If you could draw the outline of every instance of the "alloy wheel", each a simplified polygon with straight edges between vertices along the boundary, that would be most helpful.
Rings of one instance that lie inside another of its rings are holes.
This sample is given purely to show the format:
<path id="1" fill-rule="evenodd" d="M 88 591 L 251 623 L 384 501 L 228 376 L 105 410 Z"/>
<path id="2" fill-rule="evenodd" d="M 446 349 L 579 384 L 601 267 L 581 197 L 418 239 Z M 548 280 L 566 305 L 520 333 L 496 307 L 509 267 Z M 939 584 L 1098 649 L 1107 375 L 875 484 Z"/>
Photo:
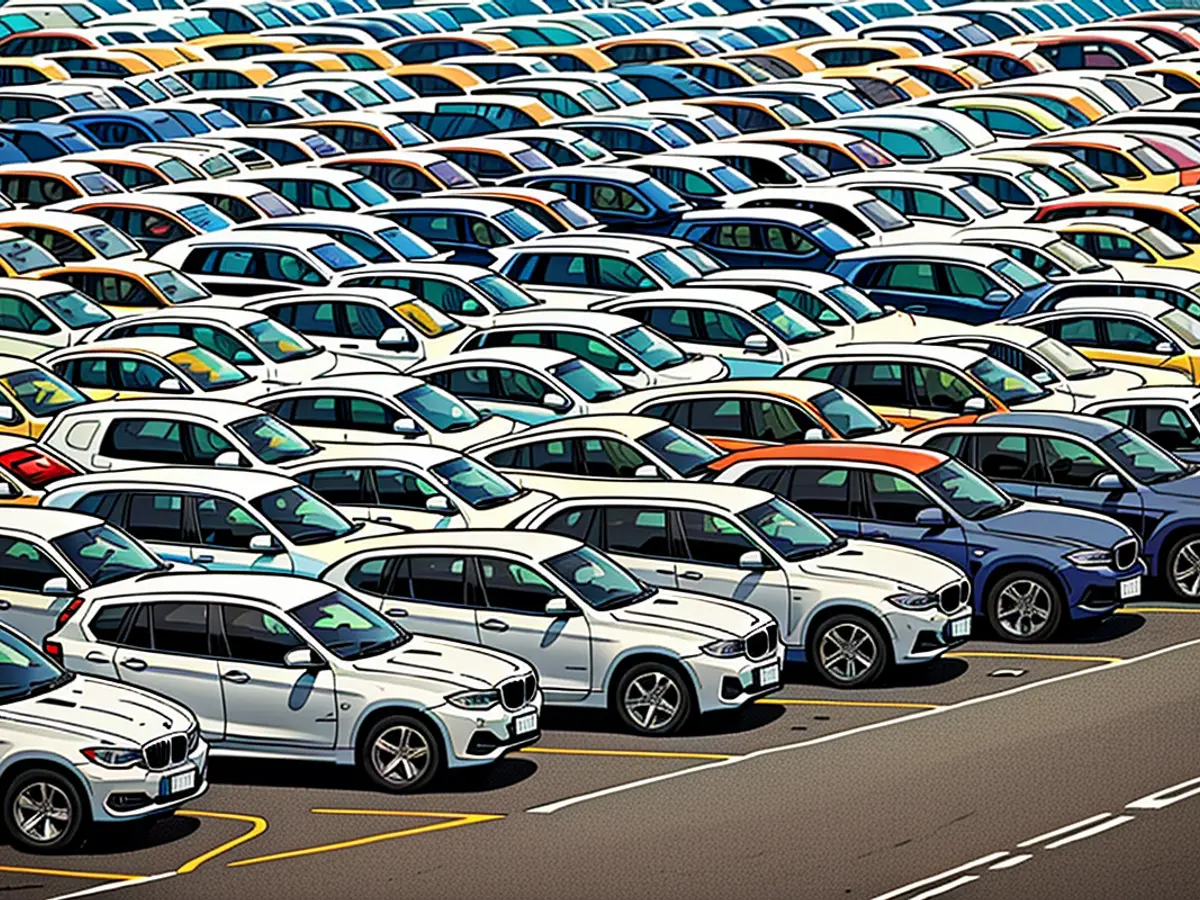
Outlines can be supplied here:
<path id="1" fill-rule="evenodd" d="M 1020 579 L 1012 582 L 1004 587 L 996 601 L 996 618 L 1002 629 L 1017 637 L 1027 638 L 1038 633 L 1046 627 L 1051 618 L 1054 600 L 1044 586 L 1035 581 Z"/>
<path id="2" fill-rule="evenodd" d="M 431 758 L 430 748 L 424 735 L 408 725 L 398 725 L 379 734 L 371 746 L 371 762 L 380 778 L 392 785 L 402 786 L 418 782 L 430 764 Z"/>
<path id="3" fill-rule="evenodd" d="M 72 804 L 66 793 L 54 784 L 42 781 L 36 781 L 29 784 L 18 793 L 14 801 L 13 815 L 16 825 L 27 839 L 38 844 L 53 844 L 71 827 L 73 815 Z"/>
<path id="4" fill-rule="evenodd" d="M 876 663 L 880 650 L 873 635 L 865 628 L 854 622 L 843 622 L 828 630 L 821 638 L 818 649 L 821 668 L 838 681 L 852 682 Z"/>
<path id="5" fill-rule="evenodd" d="M 664 729 L 673 722 L 683 701 L 681 686 L 664 671 L 649 671 L 631 680 L 626 690 L 623 702 L 627 716 L 643 730 L 649 732 Z"/>
<path id="6" fill-rule="evenodd" d="M 1179 594 L 1191 598 L 1200 598 L 1200 539 L 1194 539 L 1183 543 L 1176 552 L 1172 561 L 1170 576 L 1172 585 Z"/>

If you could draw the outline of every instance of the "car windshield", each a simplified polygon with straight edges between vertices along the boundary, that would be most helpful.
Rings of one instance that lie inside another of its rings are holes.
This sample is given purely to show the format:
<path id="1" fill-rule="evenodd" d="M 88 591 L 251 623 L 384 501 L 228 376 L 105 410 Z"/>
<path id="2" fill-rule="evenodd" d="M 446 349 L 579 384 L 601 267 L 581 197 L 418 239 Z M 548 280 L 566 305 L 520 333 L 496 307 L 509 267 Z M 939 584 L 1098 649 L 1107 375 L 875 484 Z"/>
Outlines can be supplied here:
<path id="1" fill-rule="evenodd" d="M 264 414 L 231 423 L 229 427 L 248 447 L 253 454 L 264 463 L 271 464 L 307 457 L 318 453 L 318 448 L 305 439 L 288 425 L 273 416 Z"/>
<path id="2" fill-rule="evenodd" d="M 856 322 L 869 321 L 883 317 L 886 313 L 881 307 L 855 287 L 848 285 L 836 285 L 825 290 L 824 295 L 834 301 L 838 308 L 848 315 Z"/>
<path id="3" fill-rule="evenodd" d="M 546 229 L 529 215 L 516 209 L 509 209 L 501 212 L 495 217 L 496 221 L 508 230 L 520 241 L 527 241 L 547 233 Z"/>
<path id="4" fill-rule="evenodd" d="M 81 227 L 76 233 L 98 253 L 106 259 L 110 259 L 141 252 L 139 247 L 111 226 L 106 224 Z"/>
<path id="5" fill-rule="evenodd" d="M 967 367 L 967 371 L 983 384 L 990 393 L 1006 405 L 1019 404 L 1047 396 L 1050 391 L 1038 385 L 1026 376 L 1002 362 L 989 358 L 985 358 Z"/>
<path id="6" fill-rule="evenodd" d="M 208 292 L 186 276 L 172 271 L 163 271 L 149 275 L 150 282 L 168 299 L 171 304 L 179 304 L 205 298 L 211 296 Z"/>
<path id="7" fill-rule="evenodd" d="M 741 173 L 727 166 L 716 166 L 710 172 L 712 177 L 731 193 L 742 193 L 756 189 L 756 185 Z"/>
<path id="8" fill-rule="evenodd" d="M 271 218 L 281 217 L 298 214 L 300 210 L 284 198 L 271 192 L 262 192 L 249 197 L 249 199 L 266 217 Z"/>
<path id="9" fill-rule="evenodd" d="M 62 669 L 19 635 L 0 627 L 0 703 L 14 702 L 60 687 L 73 679 L 74 675 Z"/>
<path id="10" fill-rule="evenodd" d="M 634 353 L 642 363 L 653 370 L 658 371 L 679 365 L 687 361 L 687 356 L 672 343 L 645 327 L 639 325 L 617 333 L 615 337 L 620 343 Z"/>
<path id="11" fill-rule="evenodd" d="M 1157 321 L 1163 325 L 1177 338 L 1189 347 L 1200 347 L 1200 322 L 1187 313 L 1177 309 L 1172 309 L 1157 317 Z"/>
<path id="12" fill-rule="evenodd" d="M 384 242 L 406 260 L 430 259 L 439 252 L 422 238 L 400 227 L 392 226 L 383 229 L 375 233 L 376 237 Z"/>
<path id="13" fill-rule="evenodd" d="M 479 424 L 481 419 L 478 413 L 446 391 L 431 385 L 421 385 L 395 395 L 397 400 L 437 431 L 445 433 L 451 433 L 467 430 Z"/>
<path id="14" fill-rule="evenodd" d="M 239 329 L 240 333 L 249 338 L 258 349 L 271 360 L 277 362 L 284 362 L 313 357 L 323 351 L 302 335 L 287 326 L 268 318 L 265 318 Z"/>
<path id="15" fill-rule="evenodd" d="M 312 253 L 334 271 L 338 272 L 355 269 L 366 265 L 366 261 L 356 253 L 337 243 L 329 242 L 312 248 Z"/>
<path id="16" fill-rule="evenodd" d="M 215 232 L 232 226 L 232 221 L 213 207 L 206 204 L 197 204 L 180 210 L 178 214 L 189 223 L 205 232 Z"/>
<path id="17" fill-rule="evenodd" d="M 1063 169 L 1072 175 L 1089 191 L 1104 191 L 1113 187 L 1114 183 L 1086 164 L 1081 162 L 1068 162 L 1063 165 Z"/>
<path id="18" fill-rule="evenodd" d="M 846 145 L 846 150 L 866 166 L 870 168 L 885 167 L 895 165 L 896 161 L 889 156 L 884 154 L 881 149 L 864 140 L 860 141 L 852 141 Z"/>
<path id="19" fill-rule="evenodd" d="M 18 275 L 59 265 L 57 260 L 40 246 L 25 238 L 15 238 L 10 240 L 0 241 L 0 258 Z"/>
<path id="20" fill-rule="evenodd" d="M 587 228 L 595 225 L 599 222 L 591 214 L 574 202 L 565 198 L 552 201 L 548 204 L 552 210 L 574 228 L 578 229 Z"/>
<path id="21" fill-rule="evenodd" d="M 874 199 L 855 204 L 855 208 L 876 227 L 883 232 L 895 231 L 912 226 L 913 222 L 885 201 Z"/>
<path id="22" fill-rule="evenodd" d="M 250 376 L 235 366 L 203 347 L 196 346 L 189 349 L 175 352 L 165 357 L 186 375 L 188 379 L 204 390 L 217 390 L 245 383 L 251 380 Z"/>
<path id="23" fill-rule="evenodd" d="M 427 167 L 429 172 L 446 186 L 452 188 L 471 184 L 474 180 L 465 170 L 449 160 L 432 162 Z"/>
<path id="24" fill-rule="evenodd" d="M 758 318 L 765 324 L 774 335 L 790 345 L 815 339 L 829 333 L 782 302 L 775 300 L 758 308 L 755 312 Z"/>
<path id="25" fill-rule="evenodd" d="M 371 181 L 365 178 L 348 181 L 344 186 L 355 195 L 364 205 L 371 207 L 385 204 L 392 201 L 391 197 Z"/>
<path id="26" fill-rule="evenodd" d="M 663 250 L 650 253 L 644 257 L 642 261 L 672 286 L 676 286 L 701 277 L 701 273 L 685 259 L 678 254 L 667 250 Z"/>
<path id="27" fill-rule="evenodd" d="M 999 275 L 1023 290 L 1044 286 L 1046 282 L 1043 278 L 1031 269 L 1016 260 L 1010 259 L 1002 259 L 988 266 L 991 271 Z"/>
<path id="28" fill-rule="evenodd" d="M 73 290 L 69 290 L 48 295 L 40 299 L 42 303 L 55 314 L 70 328 L 83 328 L 111 321 L 113 317 L 108 311 L 80 292 Z"/>
<path id="29" fill-rule="evenodd" d="M 1039 355 L 1064 377 L 1070 380 L 1091 377 L 1100 373 L 1100 369 L 1075 349 L 1054 338 L 1048 337 L 1033 344 L 1029 349 L 1034 353 Z"/>
<path id="30" fill-rule="evenodd" d="M 837 388 L 832 388 L 812 397 L 810 401 L 821 415 L 836 431 L 844 439 L 854 439 L 888 432 L 892 427 L 852 395 Z"/>
<path id="31" fill-rule="evenodd" d="M 672 425 L 668 425 L 644 435 L 638 442 L 655 454 L 674 471 L 684 477 L 689 477 L 702 471 L 723 454 L 716 447 L 696 435 Z"/>
<path id="32" fill-rule="evenodd" d="M 298 485 L 279 490 L 251 500 L 251 505 L 294 544 L 299 545 L 315 544 L 344 537 L 357 528 L 331 505 L 304 487 Z"/>
<path id="33" fill-rule="evenodd" d="M 1104 270 L 1107 266 L 1069 241 L 1058 239 L 1049 243 L 1042 248 L 1043 252 L 1064 266 L 1069 272 L 1082 273 L 1089 273 Z"/>
<path id="34" fill-rule="evenodd" d="M 788 502 L 777 497 L 745 510 L 739 516 L 757 534 L 769 543 L 772 548 L 786 560 L 793 561 L 844 545 L 844 539 L 837 538 L 821 524 Z"/>
<path id="35" fill-rule="evenodd" d="M 446 484 L 453 493 L 475 509 L 486 509 L 502 505 L 522 492 L 518 487 L 494 469 L 464 456 L 456 458 L 431 467 L 431 472 Z"/>
<path id="36" fill-rule="evenodd" d="M 546 560 L 546 565 L 552 572 L 573 589 L 577 597 L 594 609 L 603 610 L 618 608 L 651 596 L 655 591 L 612 560 L 587 546 L 583 546 Z"/>
<path id="37" fill-rule="evenodd" d="M 512 282 L 499 275 L 486 275 L 474 280 L 471 284 L 486 294 L 501 311 L 506 311 L 529 307 L 537 305 L 537 301 Z"/>
<path id="38" fill-rule="evenodd" d="M 689 203 L 668 187 L 655 179 L 649 177 L 637 183 L 637 189 L 642 193 L 643 197 L 656 207 L 663 210 L 676 210 L 688 207 Z M 685 138 L 681 146 L 688 144 Z"/>
<path id="39" fill-rule="evenodd" d="M 165 564 L 127 535 L 107 524 L 100 524 L 52 539 L 51 544 L 71 562 L 84 576 L 91 587 L 138 573 L 166 569 Z"/>
<path id="40" fill-rule="evenodd" d="M 60 412 L 88 402 L 88 398 L 71 385 L 52 373 L 38 368 L 31 368 L 10 373 L 0 377 L 0 383 L 6 392 L 16 398 L 24 409 L 34 417 L 45 418 L 53 416 Z"/>
<path id="41" fill-rule="evenodd" d="M 341 591 L 335 590 L 325 596 L 297 607 L 291 611 L 292 615 L 321 646 L 342 660 L 358 660 L 393 650 L 409 641 L 411 635 L 395 626 L 364 604 Z"/>
<path id="42" fill-rule="evenodd" d="M 1165 155 L 1149 146 L 1140 146 L 1129 151 L 1130 155 L 1141 164 L 1152 174 L 1156 175 L 1169 174 L 1178 170 Z"/>
<path id="43" fill-rule="evenodd" d="M 823 222 L 809 227 L 809 236 L 828 251 L 835 254 L 849 250 L 862 248 L 864 244 L 860 240 L 838 225 L 828 222 Z"/>
<path id="44" fill-rule="evenodd" d="M 574 359 L 550 368 L 549 373 L 557 378 L 587 402 L 591 402 L 607 400 L 624 395 L 627 391 L 622 384 L 603 371 L 585 360 Z"/>
<path id="45" fill-rule="evenodd" d="M 1187 256 L 1191 251 L 1177 240 L 1154 226 L 1147 226 L 1136 231 L 1136 236 L 1164 259 L 1173 259 Z"/>
<path id="46" fill-rule="evenodd" d="M 1150 484 L 1181 477 L 1191 470 L 1180 460 L 1137 432 L 1125 427 L 1097 441 L 1097 446 L 1111 457 L 1128 473 L 1139 482 Z"/>
<path id="47" fill-rule="evenodd" d="M 921 477 L 924 484 L 951 507 L 958 515 L 971 520 L 981 519 L 1011 508 L 1015 502 L 987 480 L 955 459 L 951 459 L 927 471 Z"/>
<path id="48" fill-rule="evenodd" d="M 962 185 L 952 189 L 953 193 L 979 215 L 985 217 L 991 217 L 1002 213 L 1005 209 L 991 197 L 973 185 Z"/>
<path id="49" fill-rule="evenodd" d="M 1018 174 L 1018 181 L 1036 194 L 1039 199 L 1044 200 L 1060 199 L 1071 194 L 1054 181 L 1038 171 L 1029 171 Z"/>

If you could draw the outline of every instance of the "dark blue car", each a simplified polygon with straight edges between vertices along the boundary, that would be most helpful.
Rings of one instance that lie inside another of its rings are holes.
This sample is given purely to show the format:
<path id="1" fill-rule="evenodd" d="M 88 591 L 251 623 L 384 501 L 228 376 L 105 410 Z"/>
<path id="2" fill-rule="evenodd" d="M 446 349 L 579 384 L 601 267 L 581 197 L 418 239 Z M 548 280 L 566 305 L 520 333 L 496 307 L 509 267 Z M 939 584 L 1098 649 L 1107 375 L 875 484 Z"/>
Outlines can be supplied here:
<path id="1" fill-rule="evenodd" d="M 616 67 L 612 72 L 632 84 L 650 100 L 679 100 L 712 96 L 712 88 L 700 79 L 679 68 L 648 63 L 646 64 L 629 64 Z"/>
<path id="2" fill-rule="evenodd" d="M 1139 558 L 1139 542 L 1132 530 L 1112 518 L 1013 498 L 953 457 L 928 449 L 840 442 L 757 449 L 733 454 L 716 462 L 717 480 L 764 488 L 784 496 L 843 536 L 891 541 L 941 557 L 963 568 L 971 579 L 976 614 L 985 616 L 998 637 L 1019 642 L 1047 640 L 1066 622 L 1102 617 L 1140 594 L 1145 567 Z"/>
<path id="3" fill-rule="evenodd" d="M 65 117 L 59 121 L 80 131 L 101 149 L 119 148 L 134 144 L 186 139 L 193 136 L 190 131 L 166 111 L 153 109 L 86 112 Z"/>
<path id="4" fill-rule="evenodd" d="M 863 242 L 839 226 L 812 212 L 782 207 L 762 207 L 696 211 L 685 214 L 671 232 L 673 237 L 683 239 L 701 247 L 733 268 L 791 268 L 825 272 L 839 254 L 863 248 Z"/>
<path id="5" fill-rule="evenodd" d="M 683 214 L 693 209 L 693 205 L 661 182 L 649 175 L 633 169 L 605 165 L 560 168 L 550 173 L 528 173 L 505 180 L 503 184 L 523 186 L 553 191 L 563 194 L 586 209 L 602 223 L 612 229 L 640 234 L 666 234 L 673 228 Z"/>
<path id="6" fill-rule="evenodd" d="M 1058 413 L 999 413 L 980 416 L 973 421 L 956 420 L 916 433 L 908 440 L 955 455 L 1012 494 L 1046 503 L 1103 513 L 1126 524 L 1142 539 L 1149 574 L 1161 578 L 1177 598 L 1187 601 L 1200 600 L 1200 467 L 1188 464 L 1130 428 L 1102 418 Z"/>
<path id="7" fill-rule="evenodd" d="M 43 122 L 22 122 L 0 124 L 0 137 L 13 144 L 31 162 L 54 159 L 74 153 L 83 153 L 98 149 L 94 143 L 76 129 L 68 125 Z M 26 161 L 15 159 L 2 161 Z"/>

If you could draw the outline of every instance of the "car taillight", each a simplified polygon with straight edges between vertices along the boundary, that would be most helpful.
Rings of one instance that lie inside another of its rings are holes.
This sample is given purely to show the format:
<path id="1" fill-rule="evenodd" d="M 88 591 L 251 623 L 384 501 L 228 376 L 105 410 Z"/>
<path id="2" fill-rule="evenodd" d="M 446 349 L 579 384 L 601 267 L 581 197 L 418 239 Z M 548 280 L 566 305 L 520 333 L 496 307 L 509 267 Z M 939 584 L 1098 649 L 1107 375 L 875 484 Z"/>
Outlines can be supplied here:
<path id="1" fill-rule="evenodd" d="M 56 480 L 80 474 L 76 469 L 39 450 L 30 448 L 19 448 L 0 453 L 0 467 L 16 477 L 29 488 L 38 489 Z"/>
<path id="2" fill-rule="evenodd" d="M 47 640 L 43 643 L 43 650 L 46 655 L 56 661 L 61 663 L 63 659 L 63 653 L 61 644 Z"/>
<path id="3" fill-rule="evenodd" d="M 59 615 L 56 622 L 56 630 L 60 630 L 67 623 L 83 604 L 83 599 L 78 597 L 73 599 L 63 610 Z"/>

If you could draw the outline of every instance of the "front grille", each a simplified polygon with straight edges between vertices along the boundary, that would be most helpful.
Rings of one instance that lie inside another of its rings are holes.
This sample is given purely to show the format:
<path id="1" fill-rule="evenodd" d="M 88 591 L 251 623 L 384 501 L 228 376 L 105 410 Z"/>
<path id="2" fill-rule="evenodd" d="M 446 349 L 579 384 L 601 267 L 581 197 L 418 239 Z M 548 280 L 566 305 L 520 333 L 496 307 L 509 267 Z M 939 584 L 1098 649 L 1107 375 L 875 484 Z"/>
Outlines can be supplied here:
<path id="1" fill-rule="evenodd" d="M 969 597 L 969 584 L 964 580 L 950 584 L 938 592 L 938 607 L 944 614 L 953 614 L 965 605 Z"/>
<path id="2" fill-rule="evenodd" d="M 747 656 L 752 660 L 761 660 L 774 654 L 777 648 L 778 640 L 778 626 L 772 623 L 750 634 L 745 641 Z"/>
<path id="3" fill-rule="evenodd" d="M 175 734 L 154 740 L 143 746 L 142 751 L 145 764 L 147 768 L 153 771 L 163 770 L 182 763 L 188 759 L 188 736 L 184 734 Z"/>
<path id="4" fill-rule="evenodd" d="M 511 679 L 502 683 L 499 687 L 502 705 L 509 711 L 515 711 L 529 704 L 533 699 L 537 691 L 537 681 L 536 674 L 530 673 L 523 677 Z"/>
<path id="5" fill-rule="evenodd" d="M 1129 538 L 1115 545 L 1112 550 L 1115 568 L 1120 572 L 1133 566 L 1137 560 L 1138 554 L 1138 541 L 1134 538 Z"/>

